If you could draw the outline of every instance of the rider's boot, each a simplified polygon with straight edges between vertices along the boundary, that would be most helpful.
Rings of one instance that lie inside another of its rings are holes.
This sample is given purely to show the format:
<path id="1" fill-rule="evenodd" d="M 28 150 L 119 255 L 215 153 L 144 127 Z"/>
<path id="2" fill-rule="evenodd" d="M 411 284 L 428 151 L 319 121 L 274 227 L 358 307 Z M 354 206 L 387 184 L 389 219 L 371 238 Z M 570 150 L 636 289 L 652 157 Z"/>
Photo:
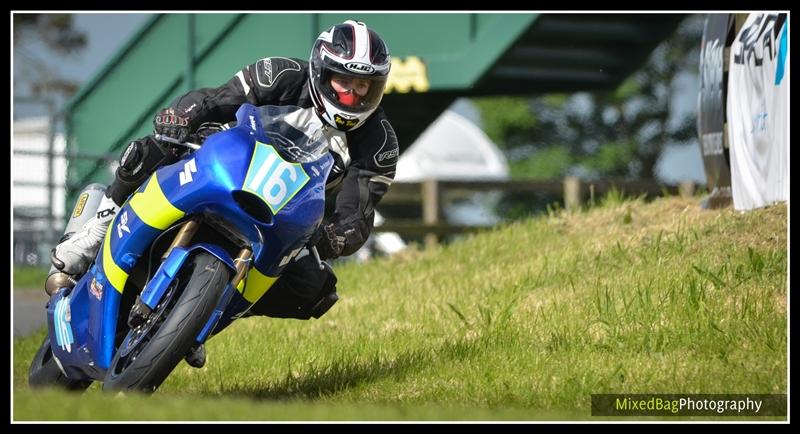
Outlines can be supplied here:
<path id="1" fill-rule="evenodd" d="M 201 368 L 205 365 L 206 361 L 206 353 L 203 344 L 195 344 L 189 351 L 189 352 L 185 357 L 185 361 L 191 366 L 197 368 Z"/>
<path id="2" fill-rule="evenodd" d="M 110 224 L 119 208 L 110 197 L 104 195 L 93 218 L 83 225 L 81 229 L 69 236 L 54 248 L 51 254 L 51 261 L 58 270 L 74 276 L 84 274 L 94 258 Z"/>

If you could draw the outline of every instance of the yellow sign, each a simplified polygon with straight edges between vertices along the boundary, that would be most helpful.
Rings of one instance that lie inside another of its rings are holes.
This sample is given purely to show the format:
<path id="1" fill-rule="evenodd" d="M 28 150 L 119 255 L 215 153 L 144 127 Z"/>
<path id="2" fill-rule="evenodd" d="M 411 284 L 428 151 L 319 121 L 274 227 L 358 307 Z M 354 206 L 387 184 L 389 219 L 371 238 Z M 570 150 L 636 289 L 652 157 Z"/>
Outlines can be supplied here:
<path id="1" fill-rule="evenodd" d="M 392 64 L 390 72 L 384 92 L 386 94 L 396 91 L 398 93 L 409 93 L 412 89 L 416 92 L 427 92 L 430 87 L 428 78 L 426 65 L 416 56 L 409 56 L 404 60 L 397 58 L 392 58 Z"/>

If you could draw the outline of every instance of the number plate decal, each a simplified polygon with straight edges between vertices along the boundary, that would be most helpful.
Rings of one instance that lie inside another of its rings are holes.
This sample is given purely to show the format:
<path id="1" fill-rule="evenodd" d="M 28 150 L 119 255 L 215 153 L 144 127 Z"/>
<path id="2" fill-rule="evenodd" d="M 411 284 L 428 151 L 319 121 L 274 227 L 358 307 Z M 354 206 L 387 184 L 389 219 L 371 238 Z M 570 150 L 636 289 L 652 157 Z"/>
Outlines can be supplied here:
<path id="1" fill-rule="evenodd" d="M 284 160 L 273 147 L 260 142 L 256 142 L 255 148 L 242 189 L 251 192 L 263 199 L 275 215 L 300 191 L 310 178 L 300 163 L 290 163 Z"/>

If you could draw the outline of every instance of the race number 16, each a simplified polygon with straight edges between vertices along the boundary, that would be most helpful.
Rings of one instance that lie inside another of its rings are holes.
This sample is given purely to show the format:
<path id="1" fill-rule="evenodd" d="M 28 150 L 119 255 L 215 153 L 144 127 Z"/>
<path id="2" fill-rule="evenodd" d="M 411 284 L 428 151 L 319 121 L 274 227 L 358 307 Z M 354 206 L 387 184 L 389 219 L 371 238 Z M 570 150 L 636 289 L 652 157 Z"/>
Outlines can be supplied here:
<path id="1" fill-rule="evenodd" d="M 257 194 L 267 203 L 273 213 L 277 213 L 295 194 L 301 190 L 309 178 L 300 164 L 292 164 L 283 160 L 273 147 L 258 142 L 244 183 L 244 189 Z"/>

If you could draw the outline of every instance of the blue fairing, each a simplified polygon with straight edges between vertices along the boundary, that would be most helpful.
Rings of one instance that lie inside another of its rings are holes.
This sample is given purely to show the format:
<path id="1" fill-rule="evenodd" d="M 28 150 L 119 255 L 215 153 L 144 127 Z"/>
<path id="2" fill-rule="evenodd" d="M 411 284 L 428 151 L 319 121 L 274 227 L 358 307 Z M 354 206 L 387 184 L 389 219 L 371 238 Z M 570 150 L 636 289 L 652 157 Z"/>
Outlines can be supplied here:
<path id="1" fill-rule="evenodd" d="M 52 296 L 47 306 L 48 328 L 51 338 L 51 348 L 70 378 L 87 378 L 102 379 L 113 357 L 113 345 L 121 294 L 113 289 L 107 290 L 110 286 L 98 278 L 97 266 L 93 266 L 71 291 L 63 289 Z M 90 292 L 93 282 L 95 290 Z M 100 299 L 94 294 L 100 294 Z M 110 341 L 111 347 L 106 346 Z"/>
<path id="2" fill-rule="evenodd" d="M 306 243 L 323 217 L 326 179 L 333 162 L 329 153 L 311 162 L 293 163 L 274 148 L 262 129 L 258 109 L 246 103 L 237 112 L 237 127 L 210 136 L 200 149 L 173 164 L 159 168 L 120 209 L 98 254 L 95 263 L 71 291 L 63 290 L 51 296 L 47 311 L 53 353 L 69 377 L 102 379 L 115 353 L 115 336 L 120 318 L 119 308 L 126 279 L 143 257 L 146 262 L 152 242 L 168 227 L 193 215 L 211 215 L 224 220 L 248 240 L 253 251 L 252 266 L 265 276 L 279 276 L 291 256 Z M 142 295 L 148 305 L 154 306 L 190 250 L 199 247 L 187 246 L 152 274 L 153 278 Z M 248 307 L 241 295 L 229 286 L 217 311 L 201 334 L 201 340 L 208 336 L 223 311 L 236 313 Z M 269 207 L 273 215 L 270 221 L 260 221 L 243 210 L 233 197 L 237 195 L 252 195 Z M 218 257 L 229 267 L 233 267 L 231 255 L 219 246 L 207 245 L 200 247 Z M 154 197 L 156 190 L 167 206 L 142 206 L 142 198 Z M 172 205 L 173 214 L 158 214 Z M 132 204 L 138 196 L 140 205 Z"/>
<path id="3" fill-rule="evenodd" d="M 310 179 L 296 195 L 274 216 L 271 224 L 262 223 L 244 213 L 233 199 L 230 193 L 242 189 L 253 155 L 257 138 L 260 143 L 267 143 L 268 139 L 262 134 L 258 134 L 249 126 L 253 118 L 260 133 L 260 123 L 252 105 L 243 105 L 237 114 L 238 126 L 228 131 L 221 132 L 210 137 L 200 150 L 176 163 L 159 170 L 158 177 L 163 191 L 173 205 L 189 214 L 212 213 L 222 216 L 252 242 L 255 267 L 264 275 L 277 276 L 283 268 L 278 265 L 282 258 L 306 242 L 323 216 L 325 195 L 325 180 L 332 164 L 332 157 L 328 155 L 314 162 L 302 164 L 303 169 Z M 197 168 L 196 180 L 181 187 L 179 174 L 184 171 L 184 165 L 193 158 Z"/>

